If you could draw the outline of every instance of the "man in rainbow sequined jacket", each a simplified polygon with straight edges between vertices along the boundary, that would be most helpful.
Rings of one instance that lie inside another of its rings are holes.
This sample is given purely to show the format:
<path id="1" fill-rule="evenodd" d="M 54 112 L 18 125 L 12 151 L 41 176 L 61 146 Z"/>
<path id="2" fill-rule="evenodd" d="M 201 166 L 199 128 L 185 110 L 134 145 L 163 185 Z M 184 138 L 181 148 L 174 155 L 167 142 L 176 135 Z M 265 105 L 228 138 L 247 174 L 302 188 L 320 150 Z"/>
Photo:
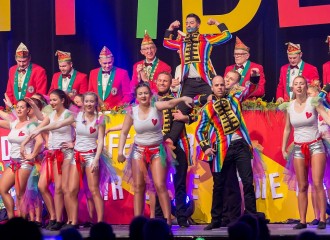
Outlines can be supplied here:
<path id="1" fill-rule="evenodd" d="M 252 153 L 252 145 L 242 113 L 241 106 L 241 101 L 251 95 L 256 90 L 256 85 L 249 82 L 245 88 L 235 88 L 227 94 L 226 85 L 231 84 L 230 81 L 239 82 L 240 74 L 235 71 L 229 71 L 225 77 L 226 81 L 220 76 L 213 77 L 212 83 L 213 99 L 206 104 L 201 113 L 201 119 L 196 131 L 196 139 L 200 146 L 204 154 L 203 160 L 208 160 L 210 165 L 214 182 L 211 213 L 212 219 L 211 223 L 205 227 L 205 231 L 221 227 L 224 203 L 226 203 L 229 210 L 228 220 L 235 221 L 240 215 L 241 198 L 239 192 L 239 188 L 236 171 L 237 170 L 242 180 L 244 191 L 245 208 L 248 213 L 256 214 L 256 201 L 253 183 L 253 175 L 251 163 Z M 258 83 L 258 79 L 251 79 L 254 83 Z"/>
<path id="2" fill-rule="evenodd" d="M 230 40 L 232 36 L 224 23 L 220 23 L 213 19 L 209 19 L 207 23 L 210 25 L 216 25 L 221 33 L 217 34 L 200 34 L 199 29 L 201 21 L 199 17 L 195 14 L 192 13 L 187 15 L 186 20 L 186 26 L 187 34 L 181 33 L 177 39 L 173 39 L 173 30 L 180 27 L 180 22 L 176 21 L 172 22 L 167 30 L 166 30 L 163 42 L 164 47 L 178 51 L 181 57 L 182 77 L 181 88 L 182 90 L 179 94 L 179 96 L 188 96 L 193 98 L 197 95 L 204 94 L 208 95 L 212 93 L 211 88 L 211 80 L 216 74 L 210 58 L 213 46 L 222 44 Z M 179 135 L 183 128 L 184 124 L 182 121 L 175 121 L 173 128 L 174 130 L 169 137 L 174 143 L 178 139 Z M 190 109 L 183 104 L 179 104 L 178 107 L 185 116 L 189 113 Z"/>

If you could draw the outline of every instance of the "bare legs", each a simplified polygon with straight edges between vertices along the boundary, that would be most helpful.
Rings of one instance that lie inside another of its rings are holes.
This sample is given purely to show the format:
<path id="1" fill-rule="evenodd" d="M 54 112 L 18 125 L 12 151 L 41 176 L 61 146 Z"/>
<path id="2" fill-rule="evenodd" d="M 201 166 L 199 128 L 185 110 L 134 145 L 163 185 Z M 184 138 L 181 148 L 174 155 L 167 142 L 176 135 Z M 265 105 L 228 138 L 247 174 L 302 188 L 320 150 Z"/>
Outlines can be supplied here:
<path id="1" fill-rule="evenodd" d="M 15 187 L 17 198 L 17 205 L 20 210 L 21 203 L 21 200 L 25 192 L 26 187 L 28 178 L 30 174 L 31 170 L 25 169 L 18 169 L 19 180 L 20 184 L 19 187 L 17 182 L 15 182 L 15 172 L 13 172 L 11 168 L 7 168 L 0 179 L 0 193 L 7 211 L 8 217 L 10 219 L 14 217 L 14 201 L 12 197 L 8 192 L 12 186 L 14 186 L 15 183 Z M 20 211 L 20 216 L 26 215 Z"/>
<path id="2" fill-rule="evenodd" d="M 320 213 L 320 221 L 325 222 L 326 217 L 325 213 L 326 207 L 326 203 L 325 192 L 323 186 L 323 181 L 325 165 L 325 153 L 319 153 L 311 156 L 311 164 L 313 183 L 313 187 L 315 191 L 316 203 L 319 209 Z M 306 217 L 308 200 L 307 196 L 308 190 L 308 174 L 305 165 L 304 159 L 294 158 L 294 166 L 297 178 L 299 191 L 298 194 L 298 206 L 300 217 L 300 222 L 304 224 L 306 223 Z"/>

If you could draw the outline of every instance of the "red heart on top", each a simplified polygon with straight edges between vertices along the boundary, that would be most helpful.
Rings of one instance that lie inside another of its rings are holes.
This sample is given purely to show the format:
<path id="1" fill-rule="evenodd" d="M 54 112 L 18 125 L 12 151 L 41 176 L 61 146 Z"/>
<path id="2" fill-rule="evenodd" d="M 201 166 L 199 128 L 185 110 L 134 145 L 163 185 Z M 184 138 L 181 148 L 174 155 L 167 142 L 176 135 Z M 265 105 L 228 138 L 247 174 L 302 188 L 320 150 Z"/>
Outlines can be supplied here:
<path id="1" fill-rule="evenodd" d="M 25 132 L 24 134 L 21 130 L 18 135 L 19 136 L 25 136 Z"/>
<path id="2" fill-rule="evenodd" d="M 96 128 L 90 127 L 89 131 L 90 129 L 90 134 L 94 134 L 92 133 L 96 132 Z"/>
<path id="3" fill-rule="evenodd" d="M 319 121 L 323 121 L 323 118 L 320 114 L 319 117 Z"/>
<path id="4" fill-rule="evenodd" d="M 152 119 L 152 122 L 154 126 L 157 124 L 157 119 Z"/>
<path id="5" fill-rule="evenodd" d="M 312 115 L 312 113 L 306 112 L 306 116 L 308 120 Z"/>

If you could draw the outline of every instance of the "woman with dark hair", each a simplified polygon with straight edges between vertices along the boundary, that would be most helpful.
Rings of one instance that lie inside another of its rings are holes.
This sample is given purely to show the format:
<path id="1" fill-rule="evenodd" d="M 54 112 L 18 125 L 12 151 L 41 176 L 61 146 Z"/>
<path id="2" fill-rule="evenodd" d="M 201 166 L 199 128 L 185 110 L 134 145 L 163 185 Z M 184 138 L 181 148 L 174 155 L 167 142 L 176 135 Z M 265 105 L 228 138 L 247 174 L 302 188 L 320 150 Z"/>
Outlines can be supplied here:
<path id="1" fill-rule="evenodd" d="M 69 171 L 70 163 L 73 157 L 73 149 L 66 147 L 66 143 L 74 142 L 74 134 L 73 129 L 71 126 L 63 124 L 64 119 L 72 123 L 74 122 L 74 117 L 68 109 L 69 107 L 69 101 L 64 91 L 55 88 L 50 94 L 50 104 L 53 110 L 49 116 L 45 116 L 44 119 L 35 131 L 29 137 L 35 137 L 39 132 L 46 131 L 50 131 L 50 136 L 48 142 L 48 150 L 46 154 L 38 185 L 38 186 L 50 215 L 50 220 L 46 229 L 51 230 L 59 230 L 64 225 L 62 217 L 64 205 L 66 210 L 68 218 L 67 224 L 69 224 L 71 220 L 69 189 Z M 55 184 L 54 200 L 48 188 L 49 184 L 53 180 Z"/>
<path id="2" fill-rule="evenodd" d="M 139 104 L 133 107 L 131 113 L 126 114 L 124 121 L 122 130 L 119 138 L 118 151 L 118 161 L 123 163 L 126 159 L 124 152 L 124 146 L 130 129 L 133 125 L 136 132 L 133 146 L 129 157 L 128 170 L 131 166 L 131 171 L 126 171 L 132 173 L 132 177 L 134 188 L 134 216 L 142 215 L 144 209 L 146 184 L 150 185 L 154 184 L 163 212 L 168 224 L 171 225 L 171 213 L 170 202 L 166 184 L 167 175 L 169 166 L 166 157 L 166 153 L 164 148 L 162 130 L 162 109 L 171 109 L 181 102 L 183 102 L 188 105 L 192 103 L 192 99 L 188 97 L 183 97 L 166 101 L 158 101 L 152 104 L 152 97 L 151 90 L 148 84 L 144 83 L 140 83 L 135 89 L 136 99 Z M 151 184 L 148 176 L 149 168 L 150 168 L 153 183 Z"/>
<path id="3" fill-rule="evenodd" d="M 0 193 L 7 211 L 9 219 L 14 217 L 14 201 L 9 192 L 11 187 L 15 186 L 17 201 L 17 206 L 19 210 L 23 208 L 22 198 L 26 190 L 27 182 L 34 165 L 34 159 L 38 154 L 43 141 L 41 136 L 36 138 L 35 142 L 31 142 L 25 146 L 25 151 L 26 153 L 24 157 L 21 156 L 20 151 L 21 144 L 29 135 L 36 126 L 37 125 L 28 120 L 28 116 L 31 106 L 24 100 L 18 100 L 16 108 L 17 119 L 12 122 L 4 120 L 0 120 L 0 127 L 3 128 L 10 129 L 10 132 L 8 136 L 8 140 L 11 144 L 10 155 L 10 166 L 5 170 L 0 179 Z M 19 215 L 25 216 L 26 212 L 22 211 L 19 211 Z"/>
<path id="4" fill-rule="evenodd" d="M 317 227 L 319 229 L 326 229 L 326 201 L 323 183 L 324 177 L 329 178 L 330 176 L 324 176 L 326 161 L 325 148 L 323 144 L 321 135 L 318 129 L 318 115 L 320 114 L 326 123 L 330 125 L 330 118 L 327 114 L 322 104 L 322 100 L 318 97 L 308 97 L 307 92 L 307 82 L 304 77 L 298 76 L 293 81 L 293 92 L 296 99 L 281 107 L 286 108 L 287 112 L 286 117 L 285 127 L 283 135 L 282 151 L 284 159 L 288 158 L 287 146 L 289 136 L 292 128 L 294 129 L 294 145 L 292 154 L 292 158 L 288 159 L 286 181 L 288 182 L 288 186 L 294 190 L 298 183 L 298 206 L 300 217 L 300 222 L 293 229 L 300 229 L 307 228 L 306 219 L 308 200 L 307 195 L 309 182 L 311 182 L 316 194 L 316 200 L 320 213 L 320 221 Z"/>

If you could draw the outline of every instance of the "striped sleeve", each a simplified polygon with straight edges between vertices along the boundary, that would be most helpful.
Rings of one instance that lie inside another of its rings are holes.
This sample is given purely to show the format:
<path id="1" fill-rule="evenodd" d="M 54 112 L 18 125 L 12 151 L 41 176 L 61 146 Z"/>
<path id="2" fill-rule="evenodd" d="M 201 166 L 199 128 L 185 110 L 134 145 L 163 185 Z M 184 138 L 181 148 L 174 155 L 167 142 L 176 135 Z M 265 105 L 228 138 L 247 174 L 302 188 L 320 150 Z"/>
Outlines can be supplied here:
<path id="1" fill-rule="evenodd" d="M 219 34 L 211 35 L 207 35 L 205 36 L 207 40 L 208 40 L 211 45 L 219 45 L 224 43 L 230 40 L 232 37 L 231 33 L 230 33 L 225 24 L 221 23 L 223 24 L 219 24 L 218 27 L 221 33 Z"/>
<path id="2" fill-rule="evenodd" d="M 165 33 L 163 42 L 163 46 L 169 49 L 174 50 L 179 50 L 180 48 L 180 44 L 179 40 L 173 40 L 173 33 L 172 31 L 166 30 Z"/>
<path id="3" fill-rule="evenodd" d="M 210 120 L 205 107 L 201 113 L 201 119 L 196 129 L 196 140 L 204 152 L 209 148 L 210 148 L 210 143 L 208 138 L 207 140 L 210 124 Z"/>

